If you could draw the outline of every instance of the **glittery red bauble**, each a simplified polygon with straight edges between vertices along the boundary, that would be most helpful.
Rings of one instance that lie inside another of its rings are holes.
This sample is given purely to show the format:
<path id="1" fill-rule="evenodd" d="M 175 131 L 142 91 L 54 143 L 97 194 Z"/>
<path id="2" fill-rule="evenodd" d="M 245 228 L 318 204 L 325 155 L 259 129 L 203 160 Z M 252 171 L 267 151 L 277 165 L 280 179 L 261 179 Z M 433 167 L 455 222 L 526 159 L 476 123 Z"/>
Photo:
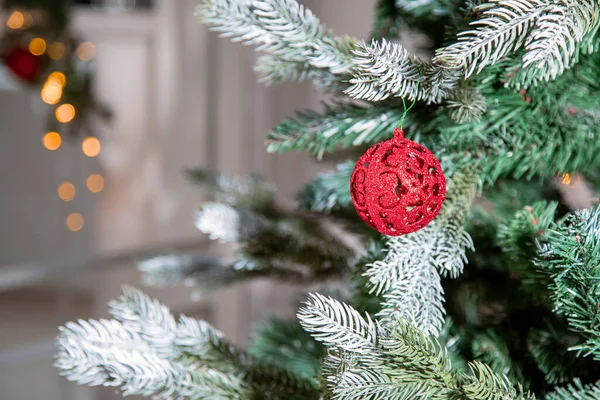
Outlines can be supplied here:
<path id="1" fill-rule="evenodd" d="M 357 213 L 367 224 L 386 235 L 397 236 L 417 231 L 431 222 L 439 212 L 446 195 L 446 181 L 439 161 L 428 149 L 419 144 L 404 138 L 402 129 L 397 128 L 394 132 L 394 138 L 371 147 L 361 156 L 356 165 L 351 178 L 351 194 Z"/>
<path id="2" fill-rule="evenodd" d="M 30 82 L 34 81 L 38 75 L 40 70 L 40 57 L 31 54 L 27 48 L 21 47 L 14 47 L 5 54 L 4 61 L 5 65 L 16 75 L 23 80 Z"/>

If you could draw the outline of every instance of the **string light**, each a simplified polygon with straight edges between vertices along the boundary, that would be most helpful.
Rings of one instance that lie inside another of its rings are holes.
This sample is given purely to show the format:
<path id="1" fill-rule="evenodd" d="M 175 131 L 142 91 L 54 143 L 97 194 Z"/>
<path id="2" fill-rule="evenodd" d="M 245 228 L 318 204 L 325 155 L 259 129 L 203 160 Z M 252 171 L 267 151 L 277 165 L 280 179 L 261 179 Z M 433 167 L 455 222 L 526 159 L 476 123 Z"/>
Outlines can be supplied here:
<path id="1" fill-rule="evenodd" d="M 60 100 L 62 96 L 62 85 L 55 81 L 47 81 L 44 85 L 41 91 L 41 97 L 44 102 L 52 105 L 57 104 Z"/>
<path id="2" fill-rule="evenodd" d="M 48 48 L 48 53 L 49 57 L 53 60 L 59 60 L 64 56 L 65 52 L 65 47 L 63 43 L 57 42 L 53 42 Z"/>
<path id="3" fill-rule="evenodd" d="M 572 175 L 569 173 L 563 173 L 559 172 L 558 174 L 561 184 L 569 188 L 576 188 L 581 184 L 582 180 L 581 176 L 578 174 Z"/>
<path id="4" fill-rule="evenodd" d="M 571 184 L 572 178 L 570 173 L 564 173 L 561 178 L 561 182 L 563 185 L 567 185 Z"/>
<path id="5" fill-rule="evenodd" d="M 52 72 L 48 77 L 47 82 L 56 82 L 62 86 L 63 88 L 66 84 L 66 77 L 64 73 L 56 71 L 57 72 Z"/>
<path id="6" fill-rule="evenodd" d="M 68 181 L 65 181 L 60 183 L 57 189 L 58 195 L 60 199 L 66 202 L 70 202 L 74 199 L 76 195 L 76 191 L 75 187 L 72 183 Z"/>
<path id="7" fill-rule="evenodd" d="M 93 43 L 89 42 L 83 42 L 77 46 L 76 52 L 78 57 L 83 61 L 89 61 L 94 57 L 95 53 L 95 46 Z"/>
<path id="8" fill-rule="evenodd" d="M 56 132 L 48 132 L 43 136 L 42 141 L 43 144 L 45 148 L 49 150 L 54 151 L 60 148 L 62 141 L 60 134 Z"/>
<path id="9" fill-rule="evenodd" d="M 95 157 L 100 153 L 101 149 L 101 144 L 98 138 L 97 138 L 93 136 L 89 136 L 83 140 L 82 145 L 82 150 L 85 155 L 89 157 Z"/>
<path id="10" fill-rule="evenodd" d="M 30 41 L 28 49 L 34 55 L 39 56 L 43 54 L 46 50 L 46 43 L 44 39 L 40 38 L 35 38 Z"/>
<path id="11" fill-rule="evenodd" d="M 69 230 L 74 232 L 78 232 L 79 231 L 83 228 L 84 224 L 84 220 L 83 216 L 79 213 L 70 213 L 66 218 L 66 225 Z"/>
<path id="12" fill-rule="evenodd" d="M 89 190 L 93 193 L 97 193 L 103 190 L 104 184 L 104 179 L 101 175 L 97 174 L 92 174 L 87 178 L 86 183 L 88 190 Z"/>
<path id="13" fill-rule="evenodd" d="M 22 13 L 18 11 L 14 11 L 10 16 L 7 21 L 7 26 L 11 29 L 18 29 L 22 27 L 23 27 L 25 20 L 23 13 Z"/>
<path id="14" fill-rule="evenodd" d="M 73 105 L 69 104 L 62 104 L 56 109 L 55 114 L 57 120 L 61 123 L 67 123 L 73 120 L 75 116 L 75 109 Z"/>

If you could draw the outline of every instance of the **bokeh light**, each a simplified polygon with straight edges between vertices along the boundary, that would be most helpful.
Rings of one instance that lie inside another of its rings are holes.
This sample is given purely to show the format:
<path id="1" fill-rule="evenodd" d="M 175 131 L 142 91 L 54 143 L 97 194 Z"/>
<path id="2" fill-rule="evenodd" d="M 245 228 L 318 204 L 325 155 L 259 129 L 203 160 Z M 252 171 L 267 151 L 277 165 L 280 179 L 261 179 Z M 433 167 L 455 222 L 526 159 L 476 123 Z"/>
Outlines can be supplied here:
<path id="1" fill-rule="evenodd" d="M 65 54 L 65 47 L 63 43 L 57 42 L 53 42 L 48 48 L 48 54 L 50 58 L 54 60 L 58 60 L 62 58 Z"/>
<path id="2" fill-rule="evenodd" d="M 84 61 L 88 61 L 92 59 L 95 55 L 95 46 L 93 43 L 89 42 L 83 42 L 77 46 L 76 52 L 78 57 L 82 60 Z"/>
<path id="3" fill-rule="evenodd" d="M 88 189 L 93 193 L 97 193 L 103 190 L 104 186 L 104 178 L 99 174 L 92 174 L 87 178 L 86 183 Z"/>
<path id="4" fill-rule="evenodd" d="M 75 187 L 72 183 L 68 181 L 65 181 L 60 183 L 57 189 L 58 195 L 60 199 L 66 202 L 70 202 L 74 199 L 76 195 L 76 191 Z"/>
<path id="5" fill-rule="evenodd" d="M 11 29 L 18 29 L 22 27 L 23 27 L 25 20 L 23 13 L 18 11 L 14 11 L 9 17 L 7 21 L 7 26 Z"/>
<path id="6" fill-rule="evenodd" d="M 62 86 L 63 88 L 66 84 L 66 77 L 64 73 L 57 71 L 56 72 L 52 72 L 48 77 L 47 82 L 56 82 Z"/>
<path id="7" fill-rule="evenodd" d="M 88 136 L 90 137 L 85 138 L 82 143 L 82 150 L 85 155 L 89 157 L 95 157 L 100 153 L 101 149 L 101 144 L 98 138 L 97 138 L 93 136 Z"/>
<path id="8" fill-rule="evenodd" d="M 559 172 L 558 174 L 561 184 L 569 188 L 575 188 L 579 187 L 582 182 L 582 178 L 580 174 L 561 173 Z"/>
<path id="9" fill-rule="evenodd" d="M 79 231 L 83 228 L 84 224 L 84 220 L 83 216 L 79 213 L 70 213 L 66 218 L 66 225 L 69 230 L 74 232 L 78 232 Z"/>
<path id="10" fill-rule="evenodd" d="M 45 148 L 49 150 L 54 151 L 60 148 L 62 141 L 62 139 L 59 133 L 55 132 L 47 132 L 43 137 L 42 142 Z"/>
<path id="11" fill-rule="evenodd" d="M 41 97 L 44 102 L 52 105 L 57 104 L 60 100 L 62 96 L 62 85 L 55 81 L 47 81 L 44 85 L 41 91 Z"/>
<path id="12" fill-rule="evenodd" d="M 56 118 L 59 122 L 63 123 L 67 123 L 73 120 L 75 116 L 75 109 L 73 105 L 69 104 L 62 104 L 57 108 L 55 112 Z"/>
<path id="13" fill-rule="evenodd" d="M 35 38 L 30 41 L 28 49 L 34 55 L 39 56 L 43 54 L 46 50 L 46 43 L 44 39 L 40 38 Z"/>

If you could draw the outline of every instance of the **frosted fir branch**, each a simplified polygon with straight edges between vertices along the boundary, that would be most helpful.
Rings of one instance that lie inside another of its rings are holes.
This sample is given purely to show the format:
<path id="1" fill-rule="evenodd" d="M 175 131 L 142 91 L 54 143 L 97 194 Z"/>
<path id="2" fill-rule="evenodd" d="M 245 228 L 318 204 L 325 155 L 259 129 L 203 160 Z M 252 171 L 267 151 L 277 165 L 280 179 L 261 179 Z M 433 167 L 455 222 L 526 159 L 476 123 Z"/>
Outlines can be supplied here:
<path id="1" fill-rule="evenodd" d="M 275 83 L 286 81 L 296 81 L 301 82 L 311 76 L 311 72 L 310 65 L 302 61 L 290 61 L 274 55 L 266 55 L 258 58 L 255 70 L 260 73 L 261 77 L 259 81 L 268 85 Z"/>
<path id="2" fill-rule="evenodd" d="M 410 269 L 406 275 L 402 276 L 394 286 L 383 295 L 384 300 L 381 311 L 376 314 L 383 327 L 392 327 L 397 324 L 399 320 L 409 321 L 419 327 L 423 332 L 437 336 L 443 324 L 445 312 L 443 306 L 444 298 L 440 275 L 432 264 L 421 264 Z"/>
<path id="3" fill-rule="evenodd" d="M 60 333 L 56 340 L 58 350 L 55 365 L 67 379 L 92 386 L 104 385 L 111 386 L 117 386 L 121 383 L 111 376 L 110 371 L 102 366 L 103 357 L 97 353 L 104 349 L 116 349 L 126 351 L 149 351 L 149 347 L 144 343 L 136 332 L 126 329 L 116 320 L 97 320 L 69 322 L 63 327 L 58 328 Z M 85 338 L 85 342 L 81 343 Z"/>
<path id="4" fill-rule="evenodd" d="M 450 111 L 450 115 L 453 120 L 460 124 L 467 123 L 465 122 L 479 121 L 487 109 L 486 99 L 481 92 L 474 88 L 458 88 L 446 102 L 446 106 Z"/>
<path id="5" fill-rule="evenodd" d="M 223 373 L 217 370 L 209 368 L 198 368 L 190 375 L 190 379 L 184 382 L 178 390 L 178 394 L 183 398 L 193 400 L 232 400 L 251 399 L 254 395 L 253 391 L 249 389 L 247 384 L 234 375 Z"/>
<path id="6" fill-rule="evenodd" d="M 477 177 L 472 172 L 457 174 L 449 185 L 447 198 L 438 217 L 426 227 L 410 234 L 389 239 L 387 253 L 384 259 L 371 264 L 364 274 L 373 293 L 385 295 L 382 309 L 377 315 L 384 326 L 392 327 L 399 318 L 409 321 L 427 333 L 437 336 L 444 321 L 443 294 L 440 277 L 448 275 L 454 278 L 461 273 L 467 260 L 466 249 L 473 249 L 473 243 L 464 226 L 470 205 L 474 197 Z"/>
<path id="7" fill-rule="evenodd" d="M 424 381 L 428 380 L 427 377 L 432 377 L 433 382 L 427 382 L 428 386 L 440 389 L 444 386 L 452 388 L 456 386 L 458 381 L 454 375 L 450 359 L 445 347 L 441 346 L 437 340 L 408 321 L 400 320 L 395 326 L 391 334 L 381 338 L 380 343 L 384 353 L 402 367 L 398 371 L 390 369 L 390 374 L 396 377 L 400 383 L 405 380 L 414 381 L 413 379 L 405 379 L 411 375 L 415 375 Z"/>
<path id="8" fill-rule="evenodd" d="M 299 195 L 300 209 L 319 212 L 330 212 L 333 210 L 349 206 L 352 201 L 350 194 L 350 188 L 348 184 L 353 170 L 355 166 L 355 161 L 348 161 L 338 164 L 335 171 L 327 172 L 317 175 L 313 181 L 303 187 Z"/>
<path id="9" fill-rule="evenodd" d="M 353 85 L 344 92 L 351 97 L 371 101 L 381 101 L 391 96 L 406 98 L 412 100 L 423 100 L 429 103 L 438 103 L 449 96 L 458 82 L 460 75 L 456 70 L 446 68 L 443 65 L 420 59 L 410 53 L 398 43 L 391 43 L 382 38 L 381 42 L 373 41 L 369 47 L 364 43 L 358 45 L 354 52 L 354 65 L 351 71 L 354 77 L 349 81 Z"/>
<path id="10" fill-rule="evenodd" d="M 325 153 L 352 146 L 360 146 L 388 139 L 391 131 L 401 123 L 403 111 L 398 108 L 368 107 L 338 102 L 331 104 L 324 104 L 323 112 L 308 111 L 298 112 L 296 117 L 287 120 L 281 123 L 268 133 L 266 141 L 266 147 L 268 152 L 281 152 L 303 150 L 309 150 L 320 159 Z M 406 126 L 411 126 L 410 114 L 405 121 Z"/>
<path id="11" fill-rule="evenodd" d="M 153 257 L 143 260 L 138 263 L 138 269 L 142 274 L 142 279 L 144 284 L 150 286 L 164 287 L 180 283 L 188 279 L 192 279 L 196 276 L 203 277 L 207 280 L 212 282 L 219 281 L 227 281 L 231 279 L 231 271 L 220 259 L 208 256 L 187 254 L 168 254 Z"/>
<path id="12" fill-rule="evenodd" d="M 207 0 L 197 8 L 196 15 L 223 35 L 248 45 L 256 45 L 258 50 L 270 53 L 287 63 L 303 63 L 311 69 L 306 71 L 306 75 L 327 73 L 332 76 L 329 80 L 339 80 L 338 76 L 345 76 L 351 64 L 351 51 L 354 41 L 333 36 L 310 11 L 294 0 L 260 0 L 256 1 L 224 0 Z"/>
<path id="13" fill-rule="evenodd" d="M 505 376 L 494 372 L 486 365 L 478 362 L 471 363 L 472 375 L 467 375 L 454 370 L 447 351 L 438 342 L 408 321 L 401 320 L 390 330 L 384 330 L 349 306 L 336 300 L 317 294 L 311 294 L 305 306 L 298 313 L 300 323 L 315 339 L 324 343 L 329 351 L 324 360 L 321 373 L 333 398 L 351 400 L 358 398 L 381 399 L 448 399 L 463 398 L 473 400 L 517 400 L 534 399 L 528 394 L 523 394 L 521 387 L 515 390 Z"/>
<path id="14" fill-rule="evenodd" d="M 547 5 L 543 0 L 493 0 L 497 7 L 484 11 L 482 18 L 471 23 L 474 29 L 459 33 L 457 43 L 438 50 L 435 59 L 453 67 L 464 69 L 465 76 L 469 77 L 474 73 L 479 73 L 484 67 L 495 63 L 505 56 L 519 49 L 525 41 L 526 35 L 534 25 L 536 20 L 542 15 Z"/>
<path id="15" fill-rule="evenodd" d="M 226 342 L 221 333 L 205 321 L 196 321 L 183 315 L 179 323 L 173 326 L 174 318 L 166 307 L 135 289 L 124 287 L 124 296 L 111 303 L 111 312 L 122 321 L 84 321 L 66 323 L 57 339 L 58 352 L 56 365 L 68 379 L 84 384 L 112 386 L 120 386 L 125 394 L 153 395 L 162 399 L 182 398 L 191 399 L 249 399 L 254 398 L 285 399 L 298 399 L 315 398 L 315 386 L 313 381 L 302 376 L 296 376 L 285 368 L 264 364 Z"/>
<path id="16" fill-rule="evenodd" d="M 574 378 L 573 383 L 564 387 L 560 387 L 545 396 L 544 400 L 593 400 L 600 399 L 600 381 L 593 384 L 583 385 L 579 378 Z"/>
<path id="17" fill-rule="evenodd" d="M 261 259 L 253 258 L 243 255 L 234 261 L 226 263 L 216 258 L 199 255 L 188 255 L 184 254 L 159 256 L 142 261 L 138 264 L 138 268 L 142 273 L 143 282 L 150 286 L 162 287 L 182 283 L 186 286 L 193 288 L 192 299 L 199 299 L 207 293 L 241 282 L 261 277 L 273 278 L 282 281 L 293 283 L 312 283 L 322 277 L 316 276 L 322 271 L 307 271 L 311 267 L 282 262 L 277 257 L 270 254 Z M 306 267 L 302 271 L 299 267 Z"/>
<path id="18" fill-rule="evenodd" d="M 305 305 L 298 312 L 297 316 L 304 329 L 310 333 L 317 340 L 328 346 L 337 347 L 343 350 L 361 353 L 368 353 L 376 343 L 378 327 L 371 319 L 368 314 L 364 317 L 351 307 L 332 298 L 317 294 L 311 294 Z"/>
<path id="19" fill-rule="evenodd" d="M 225 203 L 231 206 L 258 211 L 272 208 L 274 200 L 274 189 L 264 179 L 259 176 L 254 175 L 239 177 L 231 177 L 220 173 L 206 167 L 197 167 L 187 170 L 187 176 L 196 184 L 205 187 L 213 193 L 217 201 L 221 203 Z"/>
<path id="20" fill-rule="evenodd" d="M 457 43 L 438 50 L 434 61 L 450 67 L 462 69 L 466 78 L 488 66 L 494 64 L 506 56 L 524 47 L 523 66 L 530 70 L 527 75 L 530 80 L 550 80 L 561 74 L 575 62 L 579 47 L 589 34 L 596 31 L 599 23 L 598 18 L 599 4 L 594 0 L 579 1 L 575 0 L 493 0 L 491 9 L 487 3 L 474 10 L 483 10 L 481 18 L 471 23 L 473 29 L 459 33 Z"/>
<path id="21" fill-rule="evenodd" d="M 535 400 L 535 396 L 529 393 L 524 393 L 522 388 L 519 386 L 515 389 L 506 376 L 496 373 L 487 365 L 477 361 L 468 363 L 472 373 L 466 377 L 466 381 L 462 387 L 466 397 L 471 400 L 503 400 L 507 399 L 520 400 Z"/>
<path id="22" fill-rule="evenodd" d="M 113 320 L 81 321 L 77 323 L 67 323 L 65 327 L 60 328 L 60 333 L 57 339 L 58 350 L 55 365 L 68 380 L 92 386 L 119 386 L 125 395 L 154 396 L 161 399 L 169 399 L 175 396 L 184 396 L 191 399 L 229 399 L 250 398 L 249 391 L 241 381 L 234 376 L 228 376 L 212 369 L 196 369 L 192 372 L 179 364 L 162 358 L 153 351 L 138 333 Z"/>
<path id="23" fill-rule="evenodd" d="M 590 32 L 598 28 L 600 12 L 600 4 L 595 0 L 563 0 L 556 1 L 548 8 L 547 12 L 536 21 L 536 26 L 525 43 L 525 53 L 523 57 L 523 67 L 532 66 L 539 80 L 553 80 L 573 64 L 579 45 Z"/>
<path id="24" fill-rule="evenodd" d="M 240 220 L 239 213 L 232 207 L 225 204 L 217 203 L 205 203 L 202 207 L 194 216 L 194 225 L 203 233 L 208 234 L 211 240 L 218 240 L 223 243 L 232 242 L 238 242 L 239 238 Z"/>
<path id="25" fill-rule="evenodd" d="M 395 3 L 396 7 L 404 13 L 419 16 L 424 16 L 435 15 L 437 16 L 450 14 L 452 11 L 450 2 L 443 0 L 396 0 Z"/>
<path id="26" fill-rule="evenodd" d="M 185 354 L 195 356 L 204 362 L 224 362 L 244 364 L 243 358 L 243 354 L 236 351 L 232 346 L 225 342 L 223 333 L 218 330 L 206 321 L 198 320 L 182 315 L 179 320 L 174 340 L 174 344 Z"/>
<path id="27" fill-rule="evenodd" d="M 554 313 L 565 316 L 571 330 L 579 333 L 582 337 L 582 342 L 570 348 L 581 356 L 590 356 L 600 361 L 600 324 L 598 302 L 598 294 L 600 290 L 600 237 L 600 208 L 596 208 L 577 211 L 562 222 L 553 224 L 546 233 L 547 242 L 540 249 L 539 255 L 535 261 L 536 267 L 543 273 L 548 275 L 551 281 L 549 288 L 554 305 Z"/>
<path id="28" fill-rule="evenodd" d="M 297 373 L 302 376 L 311 377 L 319 376 L 321 362 L 325 355 L 325 347 L 320 343 L 316 341 L 305 331 L 297 320 L 290 320 L 274 317 L 254 327 L 248 351 L 250 355 L 259 359 L 268 360 L 277 365 L 284 366 L 289 370 Z"/>
<path id="29" fill-rule="evenodd" d="M 334 93 L 341 93 L 347 86 L 346 79 L 332 74 L 327 69 L 319 69 L 312 67 L 309 63 L 304 60 L 290 60 L 274 55 L 266 55 L 258 58 L 257 63 L 254 69 L 260 74 L 259 82 L 263 83 L 269 86 L 273 84 L 288 81 L 294 81 L 301 82 L 306 79 L 310 79 L 318 90 Z"/>
<path id="30" fill-rule="evenodd" d="M 118 298 L 109 302 L 109 311 L 114 318 L 119 321 L 128 329 L 138 333 L 152 348 L 157 354 L 168 359 L 173 359 L 179 354 L 179 350 L 174 346 L 175 333 L 177 329 L 177 323 L 167 307 L 156 300 L 153 300 L 139 290 L 129 286 L 123 286 L 122 290 L 123 294 Z"/>
<path id="31" fill-rule="evenodd" d="M 271 225 L 269 221 L 263 216 L 250 210 L 238 209 L 226 204 L 209 202 L 204 204 L 196 213 L 194 217 L 195 226 L 202 232 L 209 235 L 209 239 L 218 240 L 222 243 L 240 243 L 246 241 Z"/>
<path id="32" fill-rule="evenodd" d="M 220 289 L 238 282 L 261 276 L 275 276 L 281 279 L 288 279 L 295 282 L 303 277 L 291 271 L 274 270 L 275 266 L 268 262 L 242 257 L 231 263 L 225 263 L 219 259 L 209 256 L 186 254 L 176 255 L 172 254 L 149 258 L 138 263 L 138 269 L 142 274 L 143 283 L 149 286 L 163 287 L 182 283 L 194 289 L 192 298 L 199 298 L 208 292 Z"/>
<path id="33" fill-rule="evenodd" d="M 419 92 L 417 87 L 421 77 L 422 62 L 412 55 L 401 45 L 384 40 L 380 42 L 373 41 L 369 47 L 364 43 L 360 44 L 355 51 L 353 72 L 354 78 L 349 81 L 353 86 L 345 91 L 351 97 L 373 101 L 380 101 L 395 93 L 399 96 L 416 98 Z"/>

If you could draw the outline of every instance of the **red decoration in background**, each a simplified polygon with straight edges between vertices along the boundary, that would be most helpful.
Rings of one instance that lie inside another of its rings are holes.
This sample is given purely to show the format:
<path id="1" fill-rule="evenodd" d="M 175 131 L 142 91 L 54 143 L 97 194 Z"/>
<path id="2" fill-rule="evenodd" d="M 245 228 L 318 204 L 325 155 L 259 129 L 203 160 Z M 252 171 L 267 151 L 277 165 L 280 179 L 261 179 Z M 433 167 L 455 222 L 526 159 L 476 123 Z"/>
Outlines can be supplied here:
<path id="1" fill-rule="evenodd" d="M 392 139 L 372 146 L 359 159 L 352 174 L 350 188 L 352 199 L 358 215 L 369 225 L 385 235 L 398 236 L 416 231 L 426 226 L 437 216 L 446 197 L 446 181 L 439 161 L 428 149 L 417 143 L 404 138 L 401 128 L 396 128 Z"/>
<path id="2" fill-rule="evenodd" d="M 28 82 L 34 82 L 40 71 L 40 57 L 31 54 L 27 48 L 18 46 L 11 49 L 5 54 L 4 61 L 5 65 L 16 75 L 21 79 Z"/>

